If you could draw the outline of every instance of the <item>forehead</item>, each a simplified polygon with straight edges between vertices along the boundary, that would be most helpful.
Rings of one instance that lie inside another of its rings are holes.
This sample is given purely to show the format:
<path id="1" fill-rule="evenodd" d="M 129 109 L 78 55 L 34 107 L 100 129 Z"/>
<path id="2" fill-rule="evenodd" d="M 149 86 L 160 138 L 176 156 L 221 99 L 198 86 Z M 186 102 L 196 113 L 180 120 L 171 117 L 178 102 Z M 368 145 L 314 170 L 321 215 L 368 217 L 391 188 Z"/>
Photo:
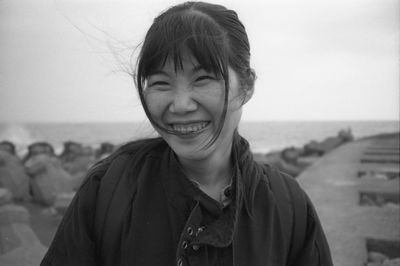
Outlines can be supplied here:
<path id="1" fill-rule="evenodd" d="M 174 73 L 181 71 L 181 72 L 185 72 L 189 71 L 193 72 L 204 68 L 192 54 L 186 51 L 185 51 L 181 53 L 179 57 L 175 57 L 169 56 L 152 71 L 150 71 L 149 75 L 153 75 L 156 74 L 161 71 L 163 72 Z"/>
<path id="2" fill-rule="evenodd" d="M 176 72 L 193 68 L 203 69 L 216 75 L 224 76 L 227 74 L 224 68 L 226 61 L 225 54 L 208 49 L 203 46 L 201 47 L 195 47 L 189 42 L 171 47 L 168 46 L 156 52 L 152 56 L 142 57 L 143 64 L 138 67 L 142 69 L 143 76 L 145 78 L 159 71 L 168 69 L 176 73 Z"/>

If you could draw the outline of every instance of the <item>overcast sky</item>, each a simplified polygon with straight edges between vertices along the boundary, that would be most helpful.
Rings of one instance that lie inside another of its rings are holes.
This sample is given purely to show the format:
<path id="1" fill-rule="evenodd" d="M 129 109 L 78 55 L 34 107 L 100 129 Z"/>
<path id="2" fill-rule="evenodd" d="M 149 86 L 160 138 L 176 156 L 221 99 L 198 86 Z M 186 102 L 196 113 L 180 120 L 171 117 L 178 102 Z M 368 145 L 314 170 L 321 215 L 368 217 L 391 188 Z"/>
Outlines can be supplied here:
<path id="1" fill-rule="evenodd" d="M 258 75 L 254 96 L 244 109 L 243 120 L 360 120 L 399 119 L 399 0 L 314 0 L 301 1 L 293 0 L 220 0 L 215 1 L 235 10 L 246 27 L 250 40 L 252 52 L 252 65 Z M 132 79 L 122 69 L 127 64 L 134 49 L 142 40 L 153 18 L 168 6 L 182 1 L 146 0 L 107 1 L 103 0 L 0 0 L 0 122 L 47 121 L 141 121 L 145 120 Z"/>

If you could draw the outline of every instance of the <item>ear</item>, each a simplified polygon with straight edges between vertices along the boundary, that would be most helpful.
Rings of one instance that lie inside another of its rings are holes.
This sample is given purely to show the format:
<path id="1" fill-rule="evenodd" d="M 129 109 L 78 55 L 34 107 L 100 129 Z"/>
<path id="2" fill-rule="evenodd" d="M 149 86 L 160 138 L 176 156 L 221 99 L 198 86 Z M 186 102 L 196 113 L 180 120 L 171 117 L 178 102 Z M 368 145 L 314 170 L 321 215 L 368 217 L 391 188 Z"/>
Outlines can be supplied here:
<path id="1" fill-rule="evenodd" d="M 245 84 L 244 91 L 245 94 L 244 95 L 242 105 L 243 105 L 249 101 L 252 97 L 254 92 L 254 85 L 256 78 L 256 74 L 254 70 L 255 69 L 250 68 L 247 70 L 248 76 L 247 84 Z"/>
<path id="2" fill-rule="evenodd" d="M 252 97 L 254 92 L 254 86 L 250 86 L 252 87 L 248 87 L 244 89 L 244 94 L 242 105 L 246 104 Z"/>

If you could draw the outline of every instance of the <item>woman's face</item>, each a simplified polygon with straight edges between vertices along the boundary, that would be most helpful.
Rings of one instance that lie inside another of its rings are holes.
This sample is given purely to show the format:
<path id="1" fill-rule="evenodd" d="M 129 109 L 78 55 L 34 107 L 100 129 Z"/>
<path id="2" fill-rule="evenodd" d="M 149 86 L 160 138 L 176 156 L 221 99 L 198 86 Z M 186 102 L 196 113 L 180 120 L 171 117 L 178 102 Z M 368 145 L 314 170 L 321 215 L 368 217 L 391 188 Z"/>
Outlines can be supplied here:
<path id="1" fill-rule="evenodd" d="M 204 148 L 217 131 L 224 104 L 224 94 L 225 84 L 223 80 L 202 68 L 192 55 L 183 56 L 182 67 L 175 68 L 172 60 L 167 60 L 163 68 L 158 70 L 148 77 L 144 93 L 145 98 L 149 111 L 156 123 L 163 127 L 181 134 L 171 134 L 155 128 L 174 151 L 180 159 L 201 160 L 213 155 L 221 155 L 225 153 L 230 153 L 234 130 L 237 128 L 241 115 L 241 106 L 243 102 L 240 85 L 237 74 L 229 67 L 230 87 L 228 105 L 224 126 L 217 140 L 206 149 Z"/>

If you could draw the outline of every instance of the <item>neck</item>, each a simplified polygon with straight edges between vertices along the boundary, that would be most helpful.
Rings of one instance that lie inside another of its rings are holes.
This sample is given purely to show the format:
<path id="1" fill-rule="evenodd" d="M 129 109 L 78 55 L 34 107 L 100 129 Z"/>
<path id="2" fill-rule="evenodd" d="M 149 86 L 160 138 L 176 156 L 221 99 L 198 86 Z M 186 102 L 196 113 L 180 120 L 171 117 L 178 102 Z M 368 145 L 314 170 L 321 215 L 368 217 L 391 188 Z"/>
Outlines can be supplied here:
<path id="1" fill-rule="evenodd" d="M 191 179 L 199 183 L 203 188 L 212 187 L 223 187 L 227 185 L 230 181 L 233 173 L 232 168 L 231 156 L 232 150 L 231 144 L 228 149 L 217 153 L 214 153 L 206 158 L 200 160 L 196 160 L 180 159 L 179 160 L 187 176 Z"/>

